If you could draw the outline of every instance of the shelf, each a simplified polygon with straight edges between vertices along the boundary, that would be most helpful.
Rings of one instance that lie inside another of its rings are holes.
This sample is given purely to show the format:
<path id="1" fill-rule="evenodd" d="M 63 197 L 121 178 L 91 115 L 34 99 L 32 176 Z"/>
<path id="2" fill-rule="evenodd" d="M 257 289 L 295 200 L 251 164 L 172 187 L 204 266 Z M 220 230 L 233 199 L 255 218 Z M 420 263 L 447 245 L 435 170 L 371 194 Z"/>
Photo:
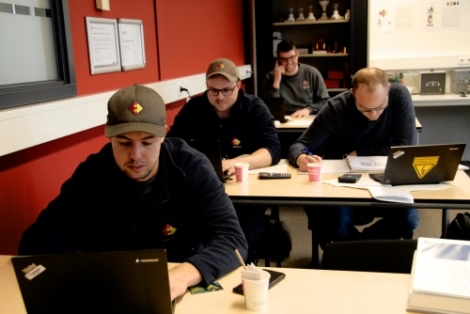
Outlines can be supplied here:
<path id="1" fill-rule="evenodd" d="M 310 58 L 327 57 L 347 57 L 350 55 L 347 53 L 328 53 L 324 54 L 299 54 L 299 58 Z M 275 58 L 277 58 L 276 54 L 272 56 Z"/>
<path id="2" fill-rule="evenodd" d="M 330 92 L 343 92 L 349 90 L 348 88 L 327 88 L 327 91 Z"/>
<path id="3" fill-rule="evenodd" d="M 309 58 L 326 57 L 346 57 L 350 55 L 347 53 L 327 53 L 325 54 L 300 54 L 299 57 L 302 58 Z"/>
<path id="4" fill-rule="evenodd" d="M 325 24 L 330 24 L 345 23 L 349 23 L 350 20 L 341 19 L 337 20 L 332 19 L 330 20 L 318 20 L 314 21 L 296 22 L 279 22 L 273 23 L 273 26 L 293 26 L 306 25 Z"/>

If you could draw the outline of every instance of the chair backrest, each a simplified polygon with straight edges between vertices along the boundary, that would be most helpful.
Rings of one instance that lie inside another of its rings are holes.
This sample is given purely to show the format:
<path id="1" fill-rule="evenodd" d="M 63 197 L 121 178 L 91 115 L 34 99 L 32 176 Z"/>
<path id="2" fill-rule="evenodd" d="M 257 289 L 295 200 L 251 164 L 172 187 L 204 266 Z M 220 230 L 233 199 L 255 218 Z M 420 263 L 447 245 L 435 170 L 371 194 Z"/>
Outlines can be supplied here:
<path id="1" fill-rule="evenodd" d="M 353 241 L 335 242 L 327 244 L 323 254 L 321 266 L 322 269 L 337 270 L 360 271 L 376 272 L 399 273 L 411 273 L 413 255 L 417 245 L 417 240 L 407 239 L 401 239 L 399 240 L 375 240 Z"/>

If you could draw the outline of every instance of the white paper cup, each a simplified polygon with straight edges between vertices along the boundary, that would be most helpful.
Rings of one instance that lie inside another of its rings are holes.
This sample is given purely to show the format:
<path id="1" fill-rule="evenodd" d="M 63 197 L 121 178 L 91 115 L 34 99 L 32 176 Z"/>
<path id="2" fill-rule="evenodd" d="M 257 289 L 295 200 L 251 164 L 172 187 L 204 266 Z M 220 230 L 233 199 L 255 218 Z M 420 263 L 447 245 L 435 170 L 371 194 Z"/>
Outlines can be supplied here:
<path id="1" fill-rule="evenodd" d="M 249 163 L 238 162 L 240 163 L 235 163 L 234 165 L 236 177 L 237 182 L 244 182 L 248 181 L 248 175 L 249 167 Z"/>
<path id="2" fill-rule="evenodd" d="M 309 163 L 307 166 L 308 169 L 309 181 L 313 182 L 317 182 L 320 181 L 321 175 L 321 164 L 319 163 Z"/>
<path id="3" fill-rule="evenodd" d="M 270 274 L 266 271 L 262 271 L 262 278 L 258 280 L 254 280 L 246 279 L 242 278 L 243 291 L 244 295 L 246 308 L 250 310 L 260 310 L 266 307 L 268 302 L 268 294 Z"/>

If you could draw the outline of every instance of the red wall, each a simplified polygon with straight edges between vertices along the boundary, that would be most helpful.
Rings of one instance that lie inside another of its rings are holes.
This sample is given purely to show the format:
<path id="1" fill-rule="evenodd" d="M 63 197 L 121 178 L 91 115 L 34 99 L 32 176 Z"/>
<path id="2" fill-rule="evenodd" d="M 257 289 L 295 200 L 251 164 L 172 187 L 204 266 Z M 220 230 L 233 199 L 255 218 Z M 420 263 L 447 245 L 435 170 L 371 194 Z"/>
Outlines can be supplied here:
<path id="1" fill-rule="evenodd" d="M 78 95 L 82 95 L 113 90 L 136 83 L 147 83 L 205 72 L 209 61 L 222 56 L 230 58 L 238 65 L 250 62 L 244 59 L 243 16 L 242 11 L 243 1 L 235 0 L 195 0 L 191 1 L 175 0 L 143 0 L 126 1 L 110 0 L 111 12 L 102 12 L 95 9 L 95 0 L 69 0 Z M 0 254 L 16 254 L 18 243 L 22 233 L 36 218 L 39 213 L 59 192 L 61 184 L 72 174 L 77 165 L 91 153 L 98 151 L 108 140 L 103 134 L 103 127 L 101 126 L 28 149 L 0 157 Z M 90 75 L 85 16 L 96 17 L 141 19 L 144 25 L 145 47 L 147 64 L 144 69 L 132 71 Z M 167 105 L 167 121 L 170 126 L 175 116 L 185 102 L 181 101 Z"/>

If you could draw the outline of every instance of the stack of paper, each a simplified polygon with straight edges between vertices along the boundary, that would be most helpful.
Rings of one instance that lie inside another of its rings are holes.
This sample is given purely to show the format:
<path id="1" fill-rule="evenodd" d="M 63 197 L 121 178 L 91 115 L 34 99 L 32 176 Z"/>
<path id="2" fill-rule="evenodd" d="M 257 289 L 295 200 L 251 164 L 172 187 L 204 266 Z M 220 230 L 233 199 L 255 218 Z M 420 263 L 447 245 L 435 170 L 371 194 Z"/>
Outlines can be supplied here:
<path id="1" fill-rule="evenodd" d="M 419 238 L 417 249 L 414 256 L 409 293 L 408 306 L 408 310 L 435 313 L 449 313 L 470 314 L 470 241 L 465 241 L 442 239 Z"/>

